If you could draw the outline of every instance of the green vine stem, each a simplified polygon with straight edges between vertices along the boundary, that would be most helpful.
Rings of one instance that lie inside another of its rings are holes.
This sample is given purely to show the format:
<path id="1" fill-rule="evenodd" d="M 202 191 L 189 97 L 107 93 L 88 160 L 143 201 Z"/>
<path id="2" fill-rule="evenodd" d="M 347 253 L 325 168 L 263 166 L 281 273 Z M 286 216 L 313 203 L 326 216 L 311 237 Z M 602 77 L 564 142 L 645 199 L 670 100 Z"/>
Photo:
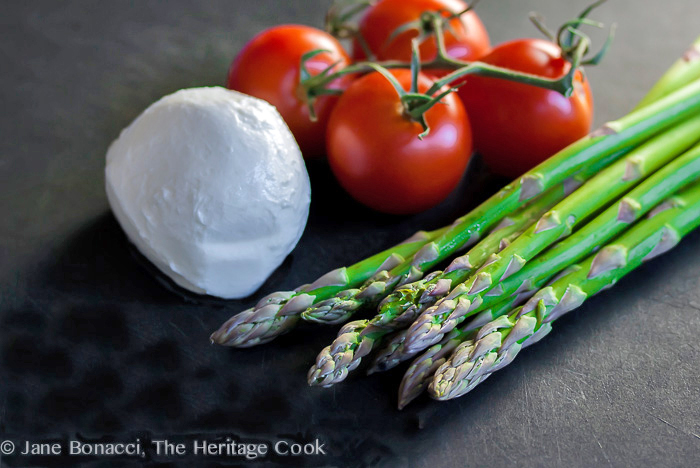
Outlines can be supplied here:
<path id="1" fill-rule="evenodd" d="M 437 54 L 434 59 L 420 63 L 421 70 L 446 69 L 453 71 L 436 82 L 426 94 L 431 95 L 445 86 L 469 74 L 491 77 L 528 84 L 555 91 L 567 97 L 573 93 L 573 83 L 576 72 L 581 65 L 598 63 L 607 51 L 614 36 L 614 25 L 607 40 L 602 49 L 592 57 L 585 58 L 590 51 L 591 39 L 579 30 L 582 25 L 601 27 L 600 23 L 586 19 L 591 10 L 606 0 L 599 0 L 585 10 L 576 18 L 564 24 L 556 34 L 550 32 L 536 17 L 532 21 L 549 37 L 555 39 L 562 51 L 563 55 L 571 64 L 569 72 L 560 78 L 553 79 L 515 71 L 481 62 L 467 62 L 448 57 L 444 39 L 445 24 L 452 18 L 443 16 L 441 12 L 425 12 L 422 21 L 430 21 L 432 25 L 429 29 L 435 37 L 437 46 Z M 364 74 L 374 71 L 379 67 L 385 69 L 408 68 L 412 65 L 403 61 L 387 61 L 375 63 L 367 61 L 354 64 L 331 73 L 332 66 L 319 75 L 302 77 L 300 84 L 311 106 L 316 97 L 326 94 L 338 94 L 339 90 L 333 90 L 326 88 L 330 83 L 344 76 L 354 74 Z M 313 56 L 318 51 L 312 51 L 306 56 Z"/>
<path id="2" fill-rule="evenodd" d="M 389 70 L 377 64 L 369 64 L 375 71 L 383 75 L 392 85 L 396 91 L 400 99 L 405 117 L 420 124 L 424 131 L 417 138 L 422 139 L 429 134 L 430 129 L 425 118 L 425 113 L 442 100 L 445 96 L 454 91 L 457 87 L 451 87 L 441 86 L 437 88 L 432 87 L 425 93 L 420 93 L 418 89 L 418 83 L 421 66 L 418 47 L 418 41 L 414 39 L 412 42 L 412 59 L 410 64 L 411 76 L 411 82 L 409 91 L 404 90 L 402 86 Z"/>
<path id="3" fill-rule="evenodd" d="M 326 32 L 339 39 L 355 39 L 369 59 L 373 60 L 374 56 L 364 38 L 355 25 L 351 23 L 351 19 L 376 3 L 376 0 L 350 0 L 348 1 L 335 1 L 326 13 L 325 22 L 325 28 Z"/>

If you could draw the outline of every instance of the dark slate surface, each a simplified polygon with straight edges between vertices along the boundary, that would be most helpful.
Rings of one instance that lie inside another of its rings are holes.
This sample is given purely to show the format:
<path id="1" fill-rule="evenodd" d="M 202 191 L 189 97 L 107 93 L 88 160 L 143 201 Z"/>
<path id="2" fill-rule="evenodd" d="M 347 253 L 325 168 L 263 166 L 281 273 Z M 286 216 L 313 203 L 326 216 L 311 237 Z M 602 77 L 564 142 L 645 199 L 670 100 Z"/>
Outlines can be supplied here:
<path id="1" fill-rule="evenodd" d="M 698 466 L 700 462 L 700 232 L 690 236 L 674 252 L 644 267 L 556 324 L 553 334 L 465 398 L 442 404 L 422 399 L 400 413 L 394 408 L 401 370 L 367 378 L 357 376 L 330 391 L 308 388 L 303 377 L 319 349 L 335 336 L 335 328 L 306 327 L 265 347 L 240 352 L 208 345 L 208 334 L 232 313 L 252 305 L 255 298 L 231 302 L 192 300 L 163 287 L 133 253 L 109 210 L 103 188 L 104 153 L 119 131 L 155 99 L 183 87 L 222 84 L 230 60 L 248 38 L 261 29 L 282 22 L 320 24 L 326 0 L 220 1 L 3 2 L 0 8 L 1 31 L 0 248 L 0 438 L 16 442 L 78 439 L 133 440 L 233 437 L 258 441 L 321 439 L 329 453 L 324 457 L 267 457 L 255 465 L 332 466 Z M 314 197 L 309 225 L 298 247 L 259 292 L 291 288 L 341 264 L 347 264 L 398 241 L 419 228 L 435 228 L 469 209 L 504 182 L 486 174 L 477 162 L 451 199 L 433 211 L 414 217 L 382 217 L 361 208 L 335 187 L 325 166 L 312 167 Z M 697 35 L 700 6 L 696 0 L 613 0 L 597 14 L 604 22 L 619 21 L 618 39 L 604 66 L 590 72 L 596 98 L 598 123 L 623 114 Z M 567 18 L 587 2 L 492 0 L 478 6 L 495 42 L 535 33 L 524 17 L 530 9 L 542 10 L 553 25 Z M 89 463 L 95 466 L 123 466 L 132 460 L 0 457 L 0 466 L 36 466 Z M 197 458 L 185 464 L 225 462 L 242 465 L 244 460 Z M 177 458 L 156 458 L 152 460 L 174 462 Z"/>

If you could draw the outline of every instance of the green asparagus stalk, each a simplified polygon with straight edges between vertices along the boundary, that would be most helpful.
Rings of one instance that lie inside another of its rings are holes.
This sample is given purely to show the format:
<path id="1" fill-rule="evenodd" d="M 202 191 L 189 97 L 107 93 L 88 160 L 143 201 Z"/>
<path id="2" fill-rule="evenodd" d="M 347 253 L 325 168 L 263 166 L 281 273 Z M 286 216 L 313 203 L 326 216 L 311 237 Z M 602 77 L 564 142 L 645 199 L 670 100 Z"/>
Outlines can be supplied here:
<path id="1" fill-rule="evenodd" d="M 468 392 L 494 372 L 510 364 L 522 348 L 535 343 L 551 331 L 552 322 L 566 313 L 579 307 L 589 297 L 614 284 L 645 261 L 649 260 L 670 250 L 685 236 L 700 225 L 700 183 L 697 182 L 664 204 L 665 210 L 652 212 L 649 218 L 639 222 L 626 233 L 577 266 L 573 271 L 537 293 L 522 307 L 483 326 L 473 341 L 466 341 L 459 345 L 447 361 L 439 367 L 428 389 L 432 397 L 441 400 L 456 398 Z"/>
<path id="2" fill-rule="evenodd" d="M 402 409 L 425 390 L 431 382 L 436 371 L 456 349 L 461 344 L 468 341 L 473 341 L 476 336 L 476 329 L 454 329 L 446 335 L 441 342 L 432 346 L 412 362 L 402 379 L 399 389 L 399 399 L 398 408 Z M 512 312 L 515 298 L 509 298 L 488 311 L 497 317 Z"/>
<path id="3" fill-rule="evenodd" d="M 409 327 L 403 346 L 409 354 L 415 354 L 437 342 L 469 314 L 473 314 L 482 305 L 485 295 L 501 295 L 500 282 L 521 270 L 526 263 L 555 242 L 570 235 L 573 230 L 590 216 L 618 198 L 698 140 L 700 133 L 700 115 L 653 138 L 639 147 L 592 179 L 546 214 L 533 226 L 488 262 L 474 275 L 454 289 L 449 296 L 428 309 Z M 650 177 L 619 202 L 617 218 L 628 225 L 661 200 L 700 173 L 700 159 L 696 156 L 697 147 L 668 165 L 665 169 Z M 638 200 L 645 200 L 643 206 Z"/>
<path id="4" fill-rule="evenodd" d="M 332 298 L 312 305 L 301 314 L 303 319 L 316 322 L 337 323 L 347 320 L 356 311 L 365 305 L 375 304 L 399 286 L 420 279 L 424 273 L 459 249 L 474 242 L 520 204 L 537 196 L 581 170 L 582 168 L 625 148 L 636 145 L 695 114 L 700 107 L 700 79 L 675 92 L 616 121 L 608 123 L 588 136 L 569 146 L 507 186 L 470 213 L 458 219 L 446 233 L 426 245 L 411 258 L 390 270 L 381 271 L 359 288 L 344 290 Z"/>
<path id="5" fill-rule="evenodd" d="M 686 85 L 695 80 L 700 79 L 700 38 L 699 36 L 691 46 L 680 59 L 678 59 L 638 104 L 635 109 L 639 109 L 667 95 L 674 90 Z"/>
<path id="6" fill-rule="evenodd" d="M 299 314 L 317 298 L 328 298 L 349 287 L 358 286 L 378 271 L 386 270 L 410 257 L 418 251 L 427 243 L 439 237 L 450 228 L 446 227 L 430 232 L 420 231 L 401 243 L 348 267 L 339 268 L 322 276 L 310 285 L 301 286 L 294 291 L 283 291 L 275 292 L 264 297 L 253 307 L 232 317 L 211 335 L 212 342 L 223 345 L 239 347 L 249 347 L 268 342 L 293 328 L 299 320 Z"/>
<path id="7" fill-rule="evenodd" d="M 407 327 L 420 313 L 423 307 L 427 307 L 448 293 L 452 282 L 462 282 L 468 275 L 468 270 L 463 269 L 464 264 L 476 269 L 492 254 L 497 252 L 518 236 L 551 208 L 619 156 L 616 152 L 612 157 L 605 158 L 583 170 L 573 178 L 555 187 L 506 218 L 486 237 L 471 249 L 469 253 L 455 260 L 452 265 L 459 265 L 446 273 L 438 271 L 428 275 L 425 279 L 402 287 L 386 299 L 385 303 L 399 292 L 400 299 L 386 304 L 375 317 L 369 320 L 360 320 L 349 323 L 341 329 L 333 343 L 321 351 L 307 376 L 309 384 L 328 387 L 345 379 L 349 372 L 358 366 L 362 358 L 371 352 L 384 336 L 394 330 Z M 424 290 L 432 285 L 436 286 L 426 294 Z M 416 302 L 406 299 L 413 294 Z"/>

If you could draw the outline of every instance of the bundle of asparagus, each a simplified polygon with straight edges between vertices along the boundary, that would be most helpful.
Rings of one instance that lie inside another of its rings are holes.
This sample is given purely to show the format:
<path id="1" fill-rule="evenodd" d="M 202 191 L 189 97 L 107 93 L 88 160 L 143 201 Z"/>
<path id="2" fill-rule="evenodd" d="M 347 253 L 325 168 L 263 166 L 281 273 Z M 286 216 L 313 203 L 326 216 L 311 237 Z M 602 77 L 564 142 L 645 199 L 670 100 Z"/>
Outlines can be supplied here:
<path id="1" fill-rule="evenodd" d="M 548 332 L 554 319 L 582 304 L 585 299 L 614 283 L 645 261 L 664 253 L 677 244 L 682 237 L 700 224 L 700 143 L 630 193 L 625 199 L 638 201 L 643 208 L 653 196 L 654 183 L 663 178 L 674 181 L 660 189 L 660 193 L 672 192 L 671 186 L 685 186 L 692 180 L 690 187 L 656 205 L 647 219 L 637 222 L 620 237 L 580 263 L 568 267 L 551 285 L 539 290 L 524 306 L 514 310 L 510 304 L 490 309 L 484 314 L 448 336 L 440 343 L 430 348 L 412 364 L 403 379 L 399 393 L 399 405 L 403 406 L 420 393 L 435 375 L 431 392 L 437 399 L 448 399 L 464 394 L 493 372 L 508 364 L 522 347 L 532 344 Z M 564 256 L 549 255 L 562 251 L 559 246 L 547 254 L 533 278 L 541 283 L 544 277 L 553 275 L 557 269 L 556 265 L 564 262 Z M 599 227 L 605 231 L 604 221 L 619 214 L 624 200 L 612 206 L 587 227 L 589 239 L 595 239 L 594 230 Z M 473 364 L 491 350 L 490 345 L 499 353 L 492 364 L 479 362 L 478 369 L 466 369 L 465 361 Z M 496 340 L 508 337 L 507 343 L 495 344 Z M 509 335 L 518 321 L 517 333 Z M 467 351 L 471 338 L 475 347 Z M 535 323 L 537 328 L 529 331 L 527 327 Z M 459 372 L 448 369 L 461 366 Z M 444 358 L 450 354 L 448 362 L 443 364 Z M 455 380 L 454 385 L 446 385 L 451 380 Z M 682 173 L 688 169 L 688 178 Z"/>
<path id="2" fill-rule="evenodd" d="M 472 340 L 467 339 L 458 346 L 446 362 L 439 367 L 429 385 L 430 395 L 439 400 L 451 399 L 465 394 L 493 373 L 511 362 L 522 348 L 538 341 L 550 331 L 552 322 L 565 313 L 578 307 L 590 296 L 612 285 L 643 262 L 664 253 L 674 246 L 686 235 L 700 225 L 700 183 L 696 182 L 663 204 L 645 220 L 640 222 L 618 239 L 573 268 L 570 272 L 540 291 L 523 306 L 501 316 L 481 327 Z M 691 152 L 696 161 L 700 160 L 700 145 Z M 405 392 L 412 393 L 409 383 L 403 386 Z"/>
<path id="3" fill-rule="evenodd" d="M 666 251 L 698 224 L 700 203 L 700 106 L 700 66 L 695 54 L 688 54 L 674 65 L 631 114 L 603 126 L 529 172 L 448 227 L 431 232 L 419 232 L 406 241 L 354 265 L 334 270 L 308 285 L 268 295 L 254 307 L 233 317 L 211 336 L 214 343 L 240 347 L 259 345 L 291 330 L 300 319 L 320 323 L 341 323 L 362 308 L 380 304 L 377 316 L 348 323 L 341 330 L 337 339 L 320 353 L 308 376 L 310 385 L 330 386 L 343 380 L 384 337 L 394 334 L 387 347 L 379 353 L 372 370 L 385 370 L 427 349 L 409 368 L 400 387 L 400 407 L 428 388 L 436 399 L 449 399 L 463 394 L 513 359 L 520 349 L 541 339 L 551 328 L 552 321 L 638 266 L 643 261 Z M 445 270 L 424 274 L 460 250 L 470 247 L 469 252 L 454 259 Z M 700 48 L 700 38 L 693 47 Z"/>

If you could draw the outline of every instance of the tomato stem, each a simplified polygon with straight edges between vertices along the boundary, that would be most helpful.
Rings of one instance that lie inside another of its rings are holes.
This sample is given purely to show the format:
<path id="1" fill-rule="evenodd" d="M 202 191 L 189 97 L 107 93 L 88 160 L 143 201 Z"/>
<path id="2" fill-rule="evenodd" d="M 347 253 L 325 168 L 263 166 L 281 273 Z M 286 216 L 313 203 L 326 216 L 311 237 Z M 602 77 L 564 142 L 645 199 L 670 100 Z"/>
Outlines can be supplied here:
<path id="1" fill-rule="evenodd" d="M 365 39 L 355 24 L 351 22 L 352 18 L 361 13 L 366 9 L 374 5 L 377 0 L 354 0 L 340 1 L 336 0 L 327 12 L 325 19 L 325 28 L 326 32 L 339 39 L 354 39 L 363 51 L 368 60 L 374 60 L 375 57 Z"/>
<path id="2" fill-rule="evenodd" d="M 565 95 L 573 91 L 566 86 L 564 78 L 554 79 L 545 78 L 530 74 L 515 71 L 481 62 L 467 62 L 445 57 L 437 57 L 431 61 L 421 62 L 421 69 L 450 69 L 455 70 L 455 74 L 461 71 L 461 75 L 474 74 L 500 78 L 511 81 L 521 82 L 556 91 Z M 303 80 L 303 84 L 309 94 L 315 96 L 320 95 L 320 89 L 343 76 L 354 74 L 363 74 L 375 71 L 374 67 L 378 65 L 387 69 L 410 68 L 410 63 L 402 61 L 384 61 L 382 62 L 360 62 L 324 76 L 317 75 L 306 80 Z"/>
<path id="3" fill-rule="evenodd" d="M 537 13 L 531 13 L 529 17 L 531 21 L 535 26 L 541 32 L 552 42 L 558 45 L 564 58 L 569 62 L 573 62 L 573 57 L 581 41 L 585 41 L 590 46 L 591 42 L 590 38 L 580 30 L 580 26 L 585 25 L 600 28 L 605 27 L 602 23 L 588 19 L 587 17 L 593 9 L 606 2 L 608 0 L 598 0 L 589 6 L 575 18 L 562 24 L 559 28 L 556 33 L 549 29 L 544 23 L 542 16 Z M 616 25 L 614 23 L 610 29 L 609 35 L 600 51 L 592 57 L 588 59 L 579 61 L 580 65 L 595 65 L 599 63 L 608 51 L 614 37 Z M 588 54 L 589 50 L 585 50 L 583 55 Z M 578 38 L 578 43 L 574 40 Z"/>
<path id="4" fill-rule="evenodd" d="M 586 8 L 578 15 L 576 19 L 581 20 L 585 20 L 588 16 L 593 10 L 607 1 L 608 0 L 597 0 Z M 564 40 L 557 41 L 553 41 L 558 43 L 562 49 L 566 48 L 570 48 L 573 46 L 574 34 L 571 30 Z M 578 24 L 583 24 L 582 22 Z M 562 27 L 560 30 L 564 28 Z M 577 27 L 574 29 L 578 29 Z"/>
<path id="5" fill-rule="evenodd" d="M 425 117 L 425 113 L 438 103 L 448 94 L 454 91 L 455 87 L 444 90 L 436 96 L 432 96 L 441 88 L 439 88 L 432 92 L 428 92 L 424 94 L 418 91 L 418 83 L 420 71 L 420 62 L 418 40 L 413 38 L 411 45 L 412 45 L 412 57 L 410 65 L 411 75 L 411 82 L 409 92 L 405 91 L 397 79 L 391 73 L 388 69 L 377 64 L 372 64 L 374 69 L 385 77 L 392 85 L 398 94 L 402 107 L 404 117 L 421 125 L 424 130 L 417 136 L 421 140 L 430 133 L 430 129 Z"/>
<path id="6" fill-rule="evenodd" d="M 473 0 L 465 9 L 459 12 L 450 14 L 446 19 L 449 21 L 450 20 L 459 18 L 470 11 L 472 11 L 478 4 L 480 0 Z"/>
<path id="7" fill-rule="evenodd" d="M 516 71 L 477 61 L 469 62 L 451 58 L 447 52 L 445 41 L 445 30 L 449 25 L 449 21 L 471 10 L 477 1 L 463 11 L 446 16 L 441 12 L 425 11 L 417 22 L 409 23 L 393 31 L 395 35 L 417 26 L 420 35 L 413 41 L 424 41 L 426 34 L 434 35 L 438 52 L 434 59 L 421 63 L 414 54 L 410 62 L 398 61 L 375 62 L 371 60 L 357 63 L 333 72 L 334 64 L 316 76 L 310 76 L 303 65 L 300 83 L 307 95 L 311 107 L 316 97 L 325 94 L 340 94 L 337 90 L 328 91 L 326 87 L 335 80 L 343 76 L 353 74 L 363 74 L 382 69 L 410 68 L 415 76 L 419 68 L 428 69 L 453 70 L 449 74 L 436 81 L 425 95 L 432 96 L 444 87 L 469 74 L 497 78 L 527 84 L 554 91 L 568 97 L 574 93 L 574 76 L 582 65 L 598 64 L 609 48 L 614 36 L 615 26 L 611 27 L 609 37 L 599 52 L 589 58 L 585 58 L 590 51 L 591 39 L 579 29 L 583 25 L 602 27 L 600 23 L 587 19 L 591 11 L 608 0 L 598 0 L 582 11 L 575 19 L 565 22 L 555 34 L 545 26 L 540 16 L 533 13 L 530 17 L 537 28 L 560 47 L 563 56 L 571 65 L 570 69 L 564 76 L 554 79 Z M 371 1 L 362 1 L 347 14 L 338 17 L 344 21 L 371 4 Z M 302 61 L 312 58 L 315 52 L 309 52 Z M 410 110 L 413 119 L 419 121 Z"/>

